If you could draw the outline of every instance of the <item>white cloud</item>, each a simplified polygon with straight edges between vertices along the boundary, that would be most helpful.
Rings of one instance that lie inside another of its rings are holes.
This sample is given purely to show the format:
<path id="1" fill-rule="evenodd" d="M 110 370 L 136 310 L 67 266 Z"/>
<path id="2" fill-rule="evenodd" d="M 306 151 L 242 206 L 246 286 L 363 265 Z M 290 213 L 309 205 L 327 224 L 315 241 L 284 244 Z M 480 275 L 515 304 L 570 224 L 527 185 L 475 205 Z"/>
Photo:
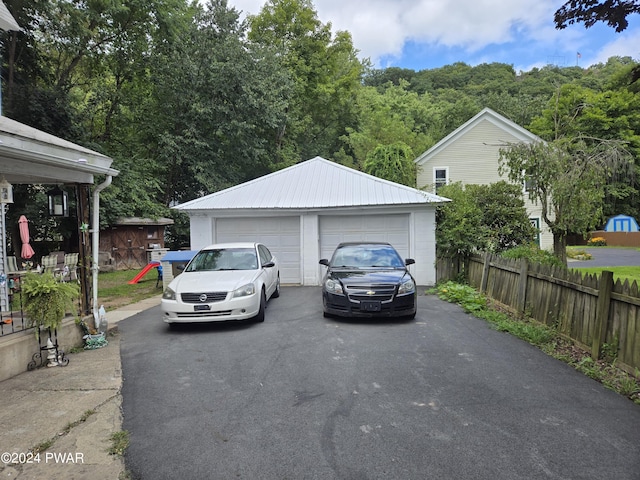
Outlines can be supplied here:
<path id="1" fill-rule="evenodd" d="M 551 63 L 574 65 L 576 52 L 582 52 L 581 66 L 599 62 L 613 55 L 630 55 L 636 58 L 640 55 L 640 34 L 622 34 L 611 43 L 598 40 L 604 32 L 611 38 L 611 29 L 604 26 L 585 29 L 581 24 L 562 30 L 555 30 L 553 23 L 553 14 L 566 0 L 330 0 L 315 0 L 313 4 L 321 23 L 332 23 L 332 31 L 345 30 L 351 33 L 355 47 L 360 53 L 361 58 L 369 58 L 379 66 L 382 59 L 395 58 L 400 65 L 404 62 L 407 42 L 424 46 L 424 56 L 434 56 L 434 49 L 446 49 L 455 59 L 448 58 L 443 64 L 461 61 L 472 64 L 484 62 L 500 62 L 536 66 L 542 66 Z M 229 4 L 244 13 L 258 14 L 265 0 L 229 0 Z"/>
<path id="2" fill-rule="evenodd" d="M 640 31 L 634 31 L 619 36 L 613 41 L 602 46 L 590 59 L 590 63 L 606 63 L 607 59 L 613 56 L 629 56 L 635 59 L 640 59 Z"/>

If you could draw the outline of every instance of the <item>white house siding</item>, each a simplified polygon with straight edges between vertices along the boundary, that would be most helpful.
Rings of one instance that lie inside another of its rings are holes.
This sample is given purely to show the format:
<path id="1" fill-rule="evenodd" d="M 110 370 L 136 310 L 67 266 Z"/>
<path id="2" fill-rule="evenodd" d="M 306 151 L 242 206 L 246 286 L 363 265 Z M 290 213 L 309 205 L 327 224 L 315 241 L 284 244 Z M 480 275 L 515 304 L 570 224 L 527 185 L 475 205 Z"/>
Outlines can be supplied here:
<path id="1" fill-rule="evenodd" d="M 536 137 L 532 134 L 527 135 L 526 131 L 495 113 L 482 111 L 476 121 L 472 120 L 434 146 L 432 150 L 426 152 L 417 160 L 418 166 L 417 186 L 434 193 L 434 168 L 447 168 L 449 183 L 460 182 L 465 185 L 470 184 L 491 184 L 502 180 L 509 181 L 508 176 L 499 176 L 499 149 L 510 143 L 533 141 Z M 532 219 L 537 219 L 541 228 L 539 241 L 541 249 L 551 249 L 553 245 L 553 235 L 542 219 L 540 205 L 531 202 L 523 192 L 527 215 Z"/>
<path id="2" fill-rule="evenodd" d="M 448 167 L 449 171 L 449 179 L 451 183 L 460 182 L 464 184 L 488 184 L 509 179 L 498 174 L 500 144 L 505 145 L 510 142 L 518 142 L 519 139 L 486 120 L 482 121 L 455 141 L 445 146 L 433 155 L 426 164 L 419 168 L 418 181 L 418 188 L 434 185 L 433 168 Z"/>

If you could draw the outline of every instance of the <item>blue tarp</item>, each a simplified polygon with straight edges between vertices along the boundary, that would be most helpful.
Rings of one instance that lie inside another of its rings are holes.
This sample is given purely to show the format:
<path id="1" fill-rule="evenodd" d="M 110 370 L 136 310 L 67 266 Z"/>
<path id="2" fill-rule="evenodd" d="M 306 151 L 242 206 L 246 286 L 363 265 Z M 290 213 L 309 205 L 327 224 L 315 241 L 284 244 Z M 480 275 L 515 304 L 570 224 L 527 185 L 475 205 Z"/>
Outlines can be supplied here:
<path id="1" fill-rule="evenodd" d="M 191 250 L 182 250 L 178 251 L 169 251 L 162 257 L 161 262 L 167 262 L 171 263 L 180 262 L 182 263 L 190 261 L 195 255 L 199 251 Z"/>

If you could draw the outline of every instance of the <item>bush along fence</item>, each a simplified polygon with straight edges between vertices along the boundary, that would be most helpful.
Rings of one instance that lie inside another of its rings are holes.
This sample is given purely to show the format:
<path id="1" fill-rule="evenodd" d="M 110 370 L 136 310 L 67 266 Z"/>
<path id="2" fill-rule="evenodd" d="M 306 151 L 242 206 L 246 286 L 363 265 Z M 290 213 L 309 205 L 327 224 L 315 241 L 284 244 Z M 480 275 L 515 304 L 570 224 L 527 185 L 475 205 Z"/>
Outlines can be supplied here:
<path id="1" fill-rule="evenodd" d="M 592 358 L 598 359 L 605 346 L 608 352 L 617 352 L 617 366 L 632 374 L 637 374 L 640 367 L 640 293 L 637 283 L 613 281 L 613 273 L 605 270 L 599 276 L 581 273 L 562 268 L 529 263 L 523 259 L 506 259 L 489 253 L 482 255 L 474 255 L 463 258 L 444 258 L 436 260 L 437 282 L 464 277 L 472 287 L 518 314 L 555 328 L 560 335 L 573 341 L 579 346 L 591 352 Z"/>

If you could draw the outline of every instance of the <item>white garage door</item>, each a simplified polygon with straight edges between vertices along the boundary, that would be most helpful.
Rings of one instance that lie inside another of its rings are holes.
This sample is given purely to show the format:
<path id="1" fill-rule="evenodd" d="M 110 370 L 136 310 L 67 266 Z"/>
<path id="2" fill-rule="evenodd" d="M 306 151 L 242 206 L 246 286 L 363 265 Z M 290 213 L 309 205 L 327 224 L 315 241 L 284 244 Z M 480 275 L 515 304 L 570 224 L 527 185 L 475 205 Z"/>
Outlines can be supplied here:
<path id="1" fill-rule="evenodd" d="M 387 242 L 393 245 L 403 258 L 407 258 L 409 254 L 409 214 L 389 214 L 385 215 L 332 216 L 321 216 L 320 221 L 320 244 L 321 258 L 330 258 L 337 245 L 341 242 L 358 241 L 374 241 Z"/>
<path id="2" fill-rule="evenodd" d="M 300 218 L 296 217 L 236 218 L 222 218 L 216 219 L 216 242 L 220 243 L 227 242 L 260 242 L 267 246 L 272 253 L 279 259 L 280 267 L 281 283 L 301 284 L 300 261 Z"/>

